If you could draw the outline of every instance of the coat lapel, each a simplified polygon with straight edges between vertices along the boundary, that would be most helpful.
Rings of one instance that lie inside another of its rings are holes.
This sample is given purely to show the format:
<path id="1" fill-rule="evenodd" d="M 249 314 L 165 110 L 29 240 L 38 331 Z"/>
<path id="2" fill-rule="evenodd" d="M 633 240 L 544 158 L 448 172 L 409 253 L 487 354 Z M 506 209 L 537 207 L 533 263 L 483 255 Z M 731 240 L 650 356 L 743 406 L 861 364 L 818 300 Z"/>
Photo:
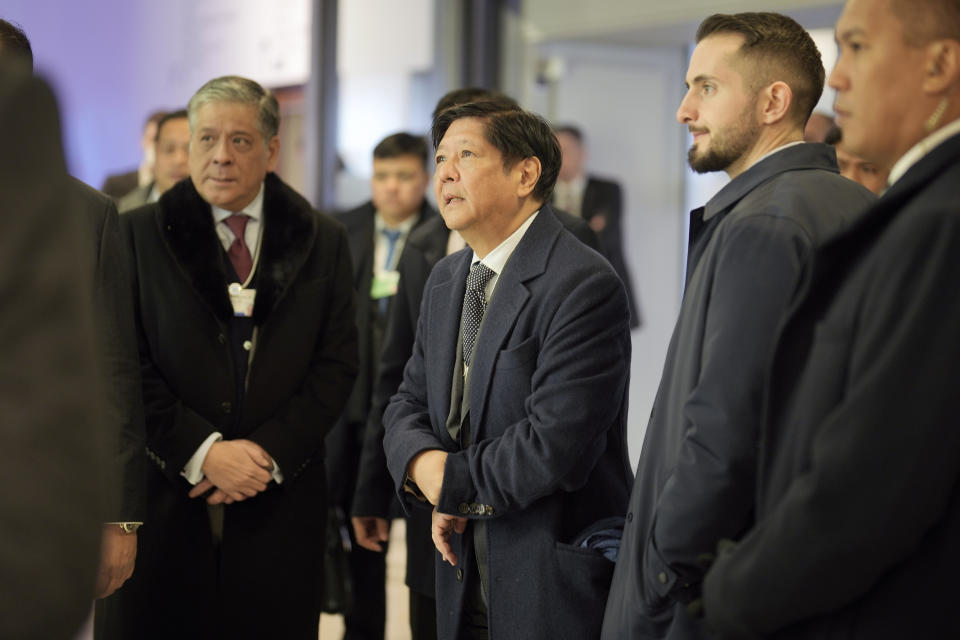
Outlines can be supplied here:
<path id="1" fill-rule="evenodd" d="M 439 411 L 434 413 L 438 432 L 450 447 L 456 447 L 444 425 L 450 410 L 450 401 L 459 331 L 460 317 L 472 252 L 469 248 L 452 255 L 450 259 L 437 265 L 444 275 L 428 292 L 430 300 L 428 334 L 420 337 L 427 344 L 424 349 L 426 374 L 432 389 L 432 397 L 438 400 Z"/>
<path id="2" fill-rule="evenodd" d="M 528 302 L 531 295 L 526 283 L 544 273 L 552 250 L 562 227 L 549 207 L 545 205 L 529 228 L 511 256 L 499 277 L 474 348 L 473 363 L 470 373 L 470 403 L 471 425 L 475 431 L 474 442 L 482 438 L 489 400 L 488 396 L 498 356 L 506 344 L 522 311 Z M 465 281 L 466 270 L 463 275 Z"/>

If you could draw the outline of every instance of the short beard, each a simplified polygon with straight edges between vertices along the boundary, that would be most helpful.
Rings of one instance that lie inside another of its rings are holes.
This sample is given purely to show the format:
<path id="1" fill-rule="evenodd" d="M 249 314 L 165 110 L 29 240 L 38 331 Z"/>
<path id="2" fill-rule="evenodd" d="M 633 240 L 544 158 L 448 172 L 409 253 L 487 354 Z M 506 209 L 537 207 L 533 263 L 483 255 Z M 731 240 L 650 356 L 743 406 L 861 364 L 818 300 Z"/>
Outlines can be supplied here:
<path id="1" fill-rule="evenodd" d="M 756 141 L 760 130 L 760 125 L 752 120 L 749 112 L 745 112 L 744 116 L 737 124 L 732 126 L 725 131 L 713 134 L 713 143 L 707 152 L 698 156 L 695 145 L 688 150 L 688 164 L 696 172 L 700 174 L 725 170 L 750 150 Z"/>

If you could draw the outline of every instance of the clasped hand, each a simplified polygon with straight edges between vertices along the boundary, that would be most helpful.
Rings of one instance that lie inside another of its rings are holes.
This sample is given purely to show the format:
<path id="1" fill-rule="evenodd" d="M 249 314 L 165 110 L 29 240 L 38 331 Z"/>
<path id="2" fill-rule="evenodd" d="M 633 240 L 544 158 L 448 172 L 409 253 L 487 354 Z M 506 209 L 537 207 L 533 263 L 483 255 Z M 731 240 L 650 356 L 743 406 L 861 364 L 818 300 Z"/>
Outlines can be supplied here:
<path id="1" fill-rule="evenodd" d="M 190 498 L 201 496 L 211 489 L 216 488 L 206 499 L 209 504 L 231 503 L 253 497 L 265 490 L 272 477 L 274 462 L 262 447 L 249 440 L 240 439 L 217 441 L 210 447 L 202 465 L 204 477 L 189 493 Z"/>

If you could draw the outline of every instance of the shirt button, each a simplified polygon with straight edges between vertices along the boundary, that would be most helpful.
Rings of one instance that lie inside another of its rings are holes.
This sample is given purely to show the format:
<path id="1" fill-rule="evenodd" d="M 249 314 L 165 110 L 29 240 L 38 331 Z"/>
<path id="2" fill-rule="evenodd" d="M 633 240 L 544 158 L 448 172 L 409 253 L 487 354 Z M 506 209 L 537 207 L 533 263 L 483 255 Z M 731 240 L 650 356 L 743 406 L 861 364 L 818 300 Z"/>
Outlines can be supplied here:
<path id="1" fill-rule="evenodd" d="M 668 579 L 667 580 L 667 576 L 665 572 L 660 572 L 657 577 L 658 577 L 658 581 L 662 584 L 666 584 Z"/>
<path id="2" fill-rule="evenodd" d="M 252 342 L 249 340 L 245 340 L 242 345 L 244 350 L 249 352 L 251 350 L 252 346 Z"/>
<path id="3" fill-rule="evenodd" d="M 633 516 L 632 512 L 628 512 L 626 519 L 627 522 L 632 522 Z"/>

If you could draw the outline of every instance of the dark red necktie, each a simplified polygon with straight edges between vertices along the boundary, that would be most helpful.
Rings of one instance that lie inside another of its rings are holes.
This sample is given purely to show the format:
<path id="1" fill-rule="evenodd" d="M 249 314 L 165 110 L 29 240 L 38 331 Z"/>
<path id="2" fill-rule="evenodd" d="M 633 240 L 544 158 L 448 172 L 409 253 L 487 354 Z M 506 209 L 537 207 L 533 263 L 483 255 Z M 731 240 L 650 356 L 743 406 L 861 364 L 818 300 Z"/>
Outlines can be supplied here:
<path id="1" fill-rule="evenodd" d="M 249 218 L 246 214 L 240 213 L 235 213 L 225 219 L 225 222 L 233 233 L 235 237 L 227 252 L 233 267 L 240 279 L 241 283 L 246 281 L 252 269 L 252 257 L 244 238 L 245 228 Z"/>

